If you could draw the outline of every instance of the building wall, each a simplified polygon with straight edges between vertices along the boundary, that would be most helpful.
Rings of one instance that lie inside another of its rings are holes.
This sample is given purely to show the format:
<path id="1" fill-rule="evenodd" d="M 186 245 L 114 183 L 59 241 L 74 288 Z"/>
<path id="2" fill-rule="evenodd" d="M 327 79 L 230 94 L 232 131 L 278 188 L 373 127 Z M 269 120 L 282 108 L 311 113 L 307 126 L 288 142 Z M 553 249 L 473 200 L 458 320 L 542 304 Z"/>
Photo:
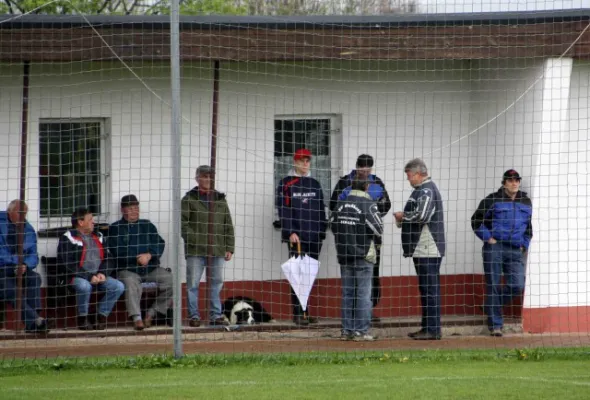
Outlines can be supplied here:
<path id="1" fill-rule="evenodd" d="M 218 160 L 218 189 L 227 192 L 236 228 L 236 254 L 225 270 L 226 281 L 253 281 L 282 279 L 279 266 L 287 257 L 286 245 L 280 243 L 280 234 L 271 227 L 274 216 L 273 149 L 274 118 L 278 115 L 329 115 L 341 120 L 341 131 L 335 134 L 333 185 L 338 177 L 353 168 L 357 155 L 366 152 L 376 157 L 375 173 L 385 181 L 393 203 L 391 214 L 386 217 L 381 275 L 395 277 L 415 276 L 411 261 L 402 257 L 399 230 L 393 225 L 392 211 L 401 210 L 411 191 L 403 173 L 404 162 L 421 155 L 430 167 L 432 177 L 439 186 L 445 202 L 448 250 L 441 273 L 451 276 L 482 274 L 480 242 L 471 232 L 470 217 L 481 198 L 499 187 L 502 171 L 514 167 L 524 176 L 523 189 L 535 194 L 528 177 L 536 174 L 534 156 L 539 147 L 537 139 L 542 118 L 543 61 L 491 61 L 483 62 L 361 62 L 273 63 L 221 63 L 220 85 Z M 171 204 L 170 112 L 168 104 L 170 100 L 168 68 L 159 64 L 132 65 L 143 81 L 138 80 L 119 64 L 111 63 L 33 64 L 31 78 L 27 196 L 30 207 L 29 219 L 37 229 L 47 226 L 39 217 L 38 148 L 38 122 L 44 118 L 106 118 L 110 127 L 110 175 L 107 188 L 108 213 L 103 220 L 111 222 L 119 218 L 119 197 L 133 191 L 141 200 L 142 215 L 155 223 L 168 244 L 174 242 L 170 234 Z M 208 63 L 194 62 L 183 65 L 182 100 L 183 111 L 181 184 L 183 193 L 194 186 L 195 167 L 209 162 L 212 100 L 212 69 Z M 0 201 L 7 202 L 18 196 L 22 67 L 3 64 L 0 69 L 0 134 L 4 140 L 0 148 L 5 163 Z M 586 102 L 588 87 L 588 66 L 578 62 L 574 67 L 570 97 L 570 123 L 564 153 L 584 172 L 586 167 Z M 572 217 L 576 222 L 575 274 L 558 293 L 578 293 L 576 298 L 562 296 L 559 301 L 585 303 L 587 290 L 584 219 Z M 322 252 L 320 279 L 340 277 L 330 233 Z M 579 173 L 576 178 L 576 214 L 585 215 L 585 174 Z M 55 255 L 56 239 L 40 239 L 40 254 Z M 165 257 L 169 264 L 175 254 L 168 245 Z M 534 257 L 530 257 L 529 276 L 535 271 Z M 543 222 L 535 215 L 534 230 Z"/>

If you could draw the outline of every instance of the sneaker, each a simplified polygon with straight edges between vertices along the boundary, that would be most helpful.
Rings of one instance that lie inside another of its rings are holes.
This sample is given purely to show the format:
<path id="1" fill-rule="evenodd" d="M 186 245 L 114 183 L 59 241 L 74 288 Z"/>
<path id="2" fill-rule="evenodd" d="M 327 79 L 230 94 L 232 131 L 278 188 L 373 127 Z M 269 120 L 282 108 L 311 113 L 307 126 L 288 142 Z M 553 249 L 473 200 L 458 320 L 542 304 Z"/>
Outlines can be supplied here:
<path id="1" fill-rule="evenodd" d="M 503 333 L 501 329 L 497 328 L 495 329 L 491 329 L 490 332 L 490 336 L 495 337 L 502 337 L 503 335 Z"/>
<path id="2" fill-rule="evenodd" d="M 211 319 L 210 321 L 210 325 L 213 326 L 229 326 L 229 322 L 226 318 L 222 317 L 217 317 L 219 318 Z"/>
<path id="3" fill-rule="evenodd" d="M 406 335 L 410 338 L 413 338 L 422 333 L 426 331 L 423 329 L 418 330 L 420 331 L 411 332 Z"/>
<path id="4" fill-rule="evenodd" d="M 98 315 L 97 319 L 97 323 L 94 325 L 94 329 L 97 330 L 105 330 L 107 325 L 107 317 L 103 315 Z"/>
<path id="5" fill-rule="evenodd" d="M 50 332 L 49 331 L 48 324 L 47 325 L 47 320 L 43 319 L 37 319 L 39 320 L 35 322 L 34 326 L 25 329 L 25 333 L 41 334 Z"/>
<path id="6" fill-rule="evenodd" d="M 353 340 L 356 342 L 360 342 L 364 341 L 371 342 L 376 340 L 376 337 L 373 336 L 367 333 L 362 334 L 362 333 L 359 332 L 355 332 L 355 333 L 352 340 Z"/>
<path id="7" fill-rule="evenodd" d="M 342 331 L 340 336 L 340 340 L 343 341 L 348 341 L 353 340 L 354 336 L 354 334 L 350 332 L 346 331 Z"/>
<path id="8" fill-rule="evenodd" d="M 199 327 L 201 325 L 201 321 L 198 317 L 194 317 L 189 320 L 189 326 L 192 327 Z"/>
<path id="9" fill-rule="evenodd" d="M 88 320 L 87 316 L 78 316 L 77 321 L 77 328 L 80 330 L 92 330 L 95 328 L 94 327 Z"/>

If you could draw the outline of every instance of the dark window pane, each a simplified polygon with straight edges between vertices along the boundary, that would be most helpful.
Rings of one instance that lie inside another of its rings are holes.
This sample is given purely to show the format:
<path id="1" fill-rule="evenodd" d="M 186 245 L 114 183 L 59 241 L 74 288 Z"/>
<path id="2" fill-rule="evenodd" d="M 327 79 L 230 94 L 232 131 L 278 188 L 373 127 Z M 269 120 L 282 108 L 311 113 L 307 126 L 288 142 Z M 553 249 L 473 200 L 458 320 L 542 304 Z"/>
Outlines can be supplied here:
<path id="1" fill-rule="evenodd" d="M 88 207 L 94 213 L 100 213 L 100 186 L 101 179 L 100 168 L 101 164 L 100 145 L 100 123 L 78 122 L 80 123 L 43 123 L 39 125 L 40 139 L 40 162 L 41 216 L 69 216 L 76 207 Z"/>

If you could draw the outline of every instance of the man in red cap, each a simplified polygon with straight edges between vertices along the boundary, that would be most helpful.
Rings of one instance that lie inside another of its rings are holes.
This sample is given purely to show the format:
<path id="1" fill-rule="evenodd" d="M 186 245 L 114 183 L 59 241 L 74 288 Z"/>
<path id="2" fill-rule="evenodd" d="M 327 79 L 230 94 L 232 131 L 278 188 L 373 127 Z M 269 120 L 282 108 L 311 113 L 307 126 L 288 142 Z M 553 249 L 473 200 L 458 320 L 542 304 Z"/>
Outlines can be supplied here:
<path id="1" fill-rule="evenodd" d="M 521 177 L 515 169 L 509 169 L 503 175 L 501 188 L 481 201 L 471 220 L 472 227 L 475 233 L 483 242 L 483 258 L 486 283 L 486 292 L 485 311 L 488 316 L 488 326 L 491 336 L 502 337 L 503 319 L 502 308 L 510 303 L 515 296 L 519 296 L 524 290 L 525 280 L 524 255 L 527 251 L 533 235 L 531 222 L 532 214 L 532 203 L 525 192 L 520 191 Z M 504 274 L 505 286 L 501 281 Z"/>
<path id="2" fill-rule="evenodd" d="M 310 170 L 312 153 L 307 149 L 303 148 L 297 150 L 294 155 L 294 167 L 287 176 L 280 181 L 276 193 L 276 203 L 281 225 L 282 240 L 288 243 L 290 257 L 297 252 L 297 245 L 301 245 L 301 252 L 317 260 L 321 251 L 322 243 L 325 238 L 327 223 L 323 191 L 319 182 L 310 176 Z M 291 287 L 291 296 L 293 307 L 293 321 L 298 325 L 306 325 L 317 322 L 316 318 L 309 317 L 304 311 L 295 293 Z"/>

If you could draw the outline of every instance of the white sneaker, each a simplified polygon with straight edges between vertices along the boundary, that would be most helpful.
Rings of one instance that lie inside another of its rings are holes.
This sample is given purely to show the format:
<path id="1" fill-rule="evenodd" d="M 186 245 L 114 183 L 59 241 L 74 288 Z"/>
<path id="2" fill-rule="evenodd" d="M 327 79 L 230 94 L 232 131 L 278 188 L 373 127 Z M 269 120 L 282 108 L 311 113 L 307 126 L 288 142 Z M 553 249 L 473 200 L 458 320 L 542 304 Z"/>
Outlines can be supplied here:
<path id="1" fill-rule="evenodd" d="M 355 332 L 355 334 L 353 340 L 358 342 L 365 341 L 375 341 L 376 339 L 377 338 L 367 333 L 363 334 L 359 333 L 360 332 Z"/>

